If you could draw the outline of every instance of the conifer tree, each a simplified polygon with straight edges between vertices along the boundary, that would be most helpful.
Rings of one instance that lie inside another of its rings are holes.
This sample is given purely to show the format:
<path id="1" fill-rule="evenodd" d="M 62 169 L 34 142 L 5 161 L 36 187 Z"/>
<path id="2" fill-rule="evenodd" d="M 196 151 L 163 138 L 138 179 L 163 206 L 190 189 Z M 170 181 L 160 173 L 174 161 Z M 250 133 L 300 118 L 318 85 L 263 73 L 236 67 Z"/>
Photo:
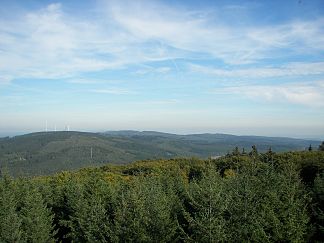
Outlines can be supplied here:
<path id="1" fill-rule="evenodd" d="M 0 180 L 0 242 L 19 242 L 21 239 L 22 232 L 20 228 L 21 226 L 21 220 L 17 213 L 17 204 L 16 191 L 12 181 L 9 177 L 5 175 Z"/>
<path id="2" fill-rule="evenodd" d="M 312 237 L 311 242 L 319 242 L 324 239 L 324 173 L 320 173 L 322 174 L 318 174 L 314 181 L 314 186 L 312 189 L 313 198 L 312 199 L 312 217 L 314 229 L 314 233 Z"/>
<path id="3" fill-rule="evenodd" d="M 226 211 L 227 205 L 226 191 L 224 189 L 224 184 L 221 177 L 217 172 L 210 170 L 208 174 L 200 181 L 194 181 L 190 184 L 189 193 L 191 201 L 193 208 L 193 214 L 190 223 L 192 231 L 192 237 L 194 241 L 207 242 L 219 242 L 226 241 L 227 237 L 225 228 L 226 224 L 224 217 Z"/>
<path id="4" fill-rule="evenodd" d="M 319 151 L 324 151 L 324 141 L 320 144 L 322 145 L 319 145 Z"/>
<path id="5" fill-rule="evenodd" d="M 235 156 L 236 156 L 240 155 L 240 152 L 238 147 L 236 146 L 234 149 L 232 154 Z"/>
<path id="6" fill-rule="evenodd" d="M 242 155 L 246 155 L 246 152 L 244 146 L 242 150 Z"/>
<path id="7" fill-rule="evenodd" d="M 54 241 L 54 233 L 55 235 L 53 224 L 53 216 L 49 208 L 45 204 L 41 194 L 34 188 L 30 188 L 22 202 L 22 207 L 19 214 L 22 222 L 21 227 L 23 231 L 22 236 L 23 241 L 28 242 L 50 242 Z"/>
<path id="8" fill-rule="evenodd" d="M 115 242 L 117 238 L 113 232 L 112 227 L 112 213 L 111 204 L 114 203 L 114 197 L 113 190 L 109 184 L 98 178 L 87 178 L 85 182 L 80 183 L 70 183 L 71 187 L 69 188 L 68 203 L 71 210 L 70 218 L 67 224 L 71 230 L 70 236 L 73 241 L 82 242 Z"/>

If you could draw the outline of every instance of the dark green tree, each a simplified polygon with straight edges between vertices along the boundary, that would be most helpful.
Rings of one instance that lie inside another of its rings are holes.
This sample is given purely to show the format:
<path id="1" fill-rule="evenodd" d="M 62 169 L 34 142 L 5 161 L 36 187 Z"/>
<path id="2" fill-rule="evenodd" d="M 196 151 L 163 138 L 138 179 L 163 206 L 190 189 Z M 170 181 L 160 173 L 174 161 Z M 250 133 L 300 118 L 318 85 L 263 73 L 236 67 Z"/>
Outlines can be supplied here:
<path id="1" fill-rule="evenodd" d="M 68 204 L 71 212 L 69 220 L 65 222 L 71 230 L 70 236 L 73 241 L 80 242 L 115 242 L 117 237 L 112 228 L 113 224 L 112 222 L 115 199 L 115 191 L 110 184 L 98 178 L 94 177 L 95 178 L 87 178 L 85 182 L 80 183 L 76 182 L 70 184 L 68 199 Z"/>
<path id="2" fill-rule="evenodd" d="M 232 154 L 232 155 L 237 156 L 241 155 L 240 154 L 239 148 L 236 146 L 233 151 Z"/>
<path id="3" fill-rule="evenodd" d="M 20 228 L 21 226 L 21 220 L 18 215 L 17 210 L 17 206 L 18 202 L 16 196 L 16 189 L 14 186 L 13 182 L 9 177 L 5 175 L 0 180 L 0 242 L 17 242 L 21 241 L 22 232 Z"/>
<path id="4" fill-rule="evenodd" d="M 324 239 L 324 174 L 320 174 L 315 178 L 314 183 L 314 185 L 312 191 L 313 191 L 312 210 L 312 217 L 314 229 L 314 233 L 311 239 L 312 242 L 319 242 Z"/>
<path id="5" fill-rule="evenodd" d="M 252 147 L 252 151 L 248 154 L 255 159 L 258 157 L 258 152 L 256 146 L 257 145 L 253 145 Z"/>
<path id="6" fill-rule="evenodd" d="M 223 242 L 227 240 L 226 229 L 226 221 L 224 217 L 228 204 L 223 180 L 217 171 L 210 170 L 208 174 L 203 177 L 200 181 L 194 181 L 190 184 L 189 193 L 193 210 L 190 224 L 192 231 L 192 237 L 194 241 L 205 242 Z"/>
<path id="7" fill-rule="evenodd" d="M 239 175 L 227 179 L 228 182 L 227 187 L 229 204 L 228 209 L 227 234 L 230 236 L 229 241 L 234 241 L 240 238 L 240 241 L 261 242 L 269 242 L 267 241 L 280 242 L 284 241 L 293 242 L 299 242 L 305 240 L 309 218 L 307 214 L 307 195 L 301 183 L 296 169 L 290 165 L 285 167 L 282 172 L 278 173 L 273 167 L 268 164 L 259 163 L 259 164 L 252 163 L 243 168 Z"/>
<path id="8" fill-rule="evenodd" d="M 50 209 L 46 205 L 43 199 L 41 194 L 34 188 L 30 187 L 26 193 L 21 204 L 22 207 L 19 213 L 21 220 L 22 238 L 24 242 L 54 242 L 54 235 L 53 216 Z"/>
<path id="9" fill-rule="evenodd" d="M 319 146 L 319 151 L 324 151 L 324 140 Z"/>

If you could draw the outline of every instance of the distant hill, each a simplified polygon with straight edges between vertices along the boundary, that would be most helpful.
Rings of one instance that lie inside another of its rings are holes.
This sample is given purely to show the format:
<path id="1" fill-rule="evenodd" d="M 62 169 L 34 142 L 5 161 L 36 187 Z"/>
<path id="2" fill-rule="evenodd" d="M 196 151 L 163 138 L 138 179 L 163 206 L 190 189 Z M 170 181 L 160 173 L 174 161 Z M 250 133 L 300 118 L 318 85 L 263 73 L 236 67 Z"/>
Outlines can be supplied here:
<path id="1" fill-rule="evenodd" d="M 41 175 L 52 174 L 64 170 L 73 170 L 88 166 L 99 166 L 108 163 L 119 164 L 123 164 L 138 160 L 150 159 L 182 157 L 196 157 L 205 158 L 213 156 L 220 156 L 232 151 L 235 147 L 244 148 L 249 151 L 252 145 L 256 145 L 259 151 L 266 151 L 270 147 L 277 152 L 295 150 L 305 150 L 311 143 L 314 148 L 319 147 L 320 141 L 287 138 L 252 136 L 237 136 L 225 134 L 200 134 L 180 135 L 150 131 L 111 131 L 103 133 L 69 132 L 65 131 L 63 132 L 44 132 L 34 133 L 13 137 L 0 138 L 0 166 L 1 170 L 7 170 L 10 174 L 15 176 L 22 175 Z"/>

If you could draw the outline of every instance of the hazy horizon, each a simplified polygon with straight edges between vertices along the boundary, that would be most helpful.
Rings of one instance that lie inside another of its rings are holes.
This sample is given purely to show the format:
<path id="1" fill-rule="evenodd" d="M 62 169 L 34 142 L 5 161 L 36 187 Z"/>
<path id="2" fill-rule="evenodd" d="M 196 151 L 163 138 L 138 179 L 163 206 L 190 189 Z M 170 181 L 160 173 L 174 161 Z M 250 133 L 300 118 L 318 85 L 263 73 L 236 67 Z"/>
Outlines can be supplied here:
<path id="1" fill-rule="evenodd" d="M 279 133 L 277 135 L 275 134 L 253 134 L 241 132 L 242 133 L 235 133 L 228 131 L 219 131 L 221 132 L 213 131 L 206 131 L 180 132 L 169 130 L 164 131 L 154 130 L 138 130 L 134 129 L 112 130 L 108 130 L 110 129 L 104 130 L 67 130 L 67 128 L 63 128 L 65 129 L 56 129 L 58 130 L 53 129 L 43 130 L 19 131 L 9 132 L 0 132 L 0 138 L 5 137 L 11 137 L 30 134 L 33 133 L 50 132 L 48 133 L 55 132 L 84 132 L 94 133 L 117 132 L 125 131 L 146 132 L 151 132 L 166 133 L 178 135 L 183 135 L 206 134 L 222 134 L 238 136 L 256 136 L 267 137 L 290 138 L 310 140 L 323 141 L 324 139 L 324 138 L 320 136 L 318 137 L 303 135 L 305 136 L 284 136 Z"/>
<path id="2" fill-rule="evenodd" d="M 98 0 L 94 1 L 2 0 L 0 11 L 0 136 L 13 135 L 46 130 L 46 123 L 49 130 L 65 130 L 67 125 L 72 130 L 97 132 L 109 130 L 151 130 L 178 134 L 201 133 L 217 133 L 319 139 L 324 140 L 324 2 L 320 0 L 308 1 L 299 0 L 279 1 L 122 1 Z"/>

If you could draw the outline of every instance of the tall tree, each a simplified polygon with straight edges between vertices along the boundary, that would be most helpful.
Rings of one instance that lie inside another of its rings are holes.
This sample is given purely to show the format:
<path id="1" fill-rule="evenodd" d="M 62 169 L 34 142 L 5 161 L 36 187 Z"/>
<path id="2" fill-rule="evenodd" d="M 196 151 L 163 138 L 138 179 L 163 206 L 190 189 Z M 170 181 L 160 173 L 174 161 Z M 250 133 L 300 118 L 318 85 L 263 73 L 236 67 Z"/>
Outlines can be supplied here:
<path id="1" fill-rule="evenodd" d="M 319 151 L 324 151 L 324 140 L 319 146 Z"/>
<path id="2" fill-rule="evenodd" d="M 28 242 L 50 242 L 54 241 L 54 236 L 53 215 L 50 210 L 45 203 L 43 199 L 41 194 L 35 189 L 31 185 L 22 201 L 22 207 L 19 213 L 21 219 L 22 237 L 23 241 Z"/>
<path id="3" fill-rule="evenodd" d="M 17 210 L 17 206 L 18 202 L 16 196 L 16 191 L 14 185 L 12 181 L 8 176 L 3 176 L 5 177 L 0 178 L 0 242 L 19 242 L 21 239 L 22 232 L 20 228 L 21 226 L 21 220 L 18 215 Z"/>
<path id="4" fill-rule="evenodd" d="M 192 237 L 194 241 L 209 242 L 219 242 L 226 241 L 227 237 L 225 227 L 226 229 L 226 222 L 224 218 L 224 214 L 226 213 L 227 205 L 226 191 L 225 190 L 223 180 L 219 174 L 219 173 L 211 169 L 208 174 L 199 181 L 194 181 L 190 183 L 189 193 L 191 201 L 193 207 L 192 216 L 190 223 L 193 234 Z"/>

